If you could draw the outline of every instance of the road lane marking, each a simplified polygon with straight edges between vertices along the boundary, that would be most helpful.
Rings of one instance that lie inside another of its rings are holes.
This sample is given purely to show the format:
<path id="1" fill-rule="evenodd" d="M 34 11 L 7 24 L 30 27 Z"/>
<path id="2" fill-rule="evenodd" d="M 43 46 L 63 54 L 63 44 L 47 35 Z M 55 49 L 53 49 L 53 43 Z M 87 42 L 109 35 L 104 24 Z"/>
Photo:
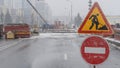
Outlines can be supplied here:
<path id="1" fill-rule="evenodd" d="M 64 60 L 67 60 L 68 58 L 66 52 L 64 55 Z"/>
<path id="2" fill-rule="evenodd" d="M 85 47 L 85 53 L 90 53 L 101 54 L 105 54 L 105 48 L 97 47 Z"/>
<path id="3" fill-rule="evenodd" d="M 25 39 L 22 39 L 17 42 L 15 42 L 9 45 L 7 45 L 0 47 L 0 51 L 3 51 L 4 50 L 17 44 L 23 40 Z"/>

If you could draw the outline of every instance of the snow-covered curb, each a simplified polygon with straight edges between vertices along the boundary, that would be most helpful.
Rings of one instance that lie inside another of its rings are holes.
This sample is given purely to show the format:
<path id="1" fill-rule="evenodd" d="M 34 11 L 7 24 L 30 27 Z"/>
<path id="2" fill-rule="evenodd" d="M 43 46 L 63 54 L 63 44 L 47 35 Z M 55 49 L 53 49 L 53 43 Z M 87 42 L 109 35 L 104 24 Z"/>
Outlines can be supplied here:
<path id="1" fill-rule="evenodd" d="M 111 42 L 112 46 L 116 47 L 114 48 L 120 49 L 120 44 L 119 46 L 120 42 L 119 40 L 116 40 L 112 38 L 104 38 L 107 40 Z M 118 45 L 117 46 L 117 44 L 118 44 Z"/>
<path id="2" fill-rule="evenodd" d="M 118 43 L 120 43 L 120 41 L 118 40 L 116 40 L 112 38 L 104 38 L 107 40 L 112 41 Z"/>

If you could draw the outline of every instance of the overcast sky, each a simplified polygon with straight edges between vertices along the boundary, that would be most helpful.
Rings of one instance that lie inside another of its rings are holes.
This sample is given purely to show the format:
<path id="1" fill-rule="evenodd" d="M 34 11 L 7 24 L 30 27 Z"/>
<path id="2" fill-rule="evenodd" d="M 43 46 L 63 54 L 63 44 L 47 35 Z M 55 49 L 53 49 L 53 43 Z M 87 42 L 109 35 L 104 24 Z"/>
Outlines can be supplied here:
<path id="1" fill-rule="evenodd" d="M 71 11 L 71 7 L 70 6 L 72 1 L 72 3 L 73 9 L 72 7 L 73 11 L 73 15 L 77 15 L 75 14 L 79 13 L 83 16 L 85 16 L 88 12 L 88 1 L 90 0 L 69 0 L 71 1 L 63 0 L 46 0 L 47 4 L 48 3 L 52 10 L 52 14 L 55 16 L 65 16 L 63 15 L 69 16 L 71 12 L 70 9 Z M 120 6 L 119 8 L 120 4 L 120 0 L 92 0 L 93 2 L 97 1 L 102 9 L 102 11 L 103 11 L 105 15 L 120 15 Z"/>

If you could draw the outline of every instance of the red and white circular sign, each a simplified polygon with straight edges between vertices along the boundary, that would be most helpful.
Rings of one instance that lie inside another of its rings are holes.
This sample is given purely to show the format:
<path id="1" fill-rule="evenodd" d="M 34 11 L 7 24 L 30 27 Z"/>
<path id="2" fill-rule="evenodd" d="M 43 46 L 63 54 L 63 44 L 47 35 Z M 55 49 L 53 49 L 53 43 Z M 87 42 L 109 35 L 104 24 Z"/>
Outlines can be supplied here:
<path id="1" fill-rule="evenodd" d="M 93 64 L 99 64 L 105 61 L 109 55 L 109 46 L 107 42 L 105 41 L 107 40 L 105 40 L 100 37 L 96 36 L 91 36 L 93 37 L 90 37 L 84 40 L 84 43 L 83 41 L 80 51 L 81 49 L 80 53 L 81 51 L 82 56 L 88 63 Z"/>

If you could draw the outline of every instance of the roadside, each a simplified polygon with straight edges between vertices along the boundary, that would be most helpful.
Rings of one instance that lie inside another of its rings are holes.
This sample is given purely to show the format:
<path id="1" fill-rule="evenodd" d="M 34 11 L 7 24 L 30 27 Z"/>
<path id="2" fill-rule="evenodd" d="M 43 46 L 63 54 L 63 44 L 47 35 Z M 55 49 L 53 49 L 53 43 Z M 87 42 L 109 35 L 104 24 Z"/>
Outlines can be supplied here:
<path id="1" fill-rule="evenodd" d="M 7 40 L 5 39 L 1 39 L 0 42 L 0 51 L 1 51 L 15 45 L 24 40 L 25 39 L 11 39 Z"/>
<path id="2" fill-rule="evenodd" d="M 118 49 L 120 49 L 120 41 L 115 39 L 109 38 L 105 38 L 108 42 L 112 44 L 112 46 Z"/>

